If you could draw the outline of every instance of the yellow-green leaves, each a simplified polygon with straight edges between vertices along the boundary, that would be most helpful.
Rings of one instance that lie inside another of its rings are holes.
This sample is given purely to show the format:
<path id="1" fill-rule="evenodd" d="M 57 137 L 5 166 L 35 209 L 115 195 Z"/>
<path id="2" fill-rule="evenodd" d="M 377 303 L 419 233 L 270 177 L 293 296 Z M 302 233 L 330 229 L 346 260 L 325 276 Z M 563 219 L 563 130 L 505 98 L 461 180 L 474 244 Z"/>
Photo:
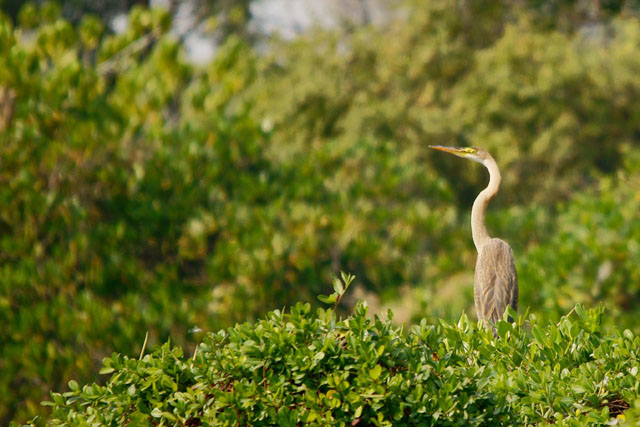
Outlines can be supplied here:
<path id="1" fill-rule="evenodd" d="M 114 355 L 103 363 L 113 372 L 105 386 L 69 384 L 70 392 L 51 394 L 52 423 L 87 422 L 116 425 L 132 419 L 155 419 L 157 423 L 219 425 L 225 424 L 334 425 L 357 423 L 380 425 L 517 425 L 555 422 L 564 425 L 584 425 L 640 416 L 638 365 L 639 348 L 627 334 L 604 335 L 597 322 L 602 311 L 574 309 L 582 315 L 564 317 L 560 325 L 533 324 L 532 335 L 520 326 L 533 320 L 517 318 L 509 333 L 496 340 L 487 328 L 477 328 L 462 318 L 457 325 L 431 325 L 423 322 L 406 334 L 388 321 L 370 320 L 361 302 L 352 315 L 343 320 L 320 309 L 314 316 L 309 305 L 298 304 L 288 312 L 276 311 L 254 324 L 243 324 L 204 338 L 194 358 L 184 357 L 179 349 L 165 345 L 140 360 Z M 628 347 L 632 353 L 621 352 Z"/>
<path id="2" fill-rule="evenodd" d="M 87 15 L 89 16 L 84 16 L 82 20 L 79 25 L 79 33 L 80 39 L 84 45 L 88 49 L 95 49 L 98 45 L 101 38 L 104 30 L 104 26 L 100 19 L 95 16 Z"/>

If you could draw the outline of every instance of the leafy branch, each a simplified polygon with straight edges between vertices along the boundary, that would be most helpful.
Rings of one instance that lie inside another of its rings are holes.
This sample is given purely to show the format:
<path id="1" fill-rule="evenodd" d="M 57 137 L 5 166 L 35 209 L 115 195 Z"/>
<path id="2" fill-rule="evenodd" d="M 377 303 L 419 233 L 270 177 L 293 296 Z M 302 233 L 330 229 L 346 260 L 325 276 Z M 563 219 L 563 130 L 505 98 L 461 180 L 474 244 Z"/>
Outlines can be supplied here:
<path id="1" fill-rule="evenodd" d="M 347 273 L 341 272 L 340 274 L 340 278 L 334 276 L 333 282 L 333 286 L 334 292 L 329 295 L 319 295 L 318 298 L 320 301 L 329 304 L 334 304 L 334 311 L 336 310 L 339 303 L 346 292 L 348 288 L 354 280 L 355 276 Z"/>

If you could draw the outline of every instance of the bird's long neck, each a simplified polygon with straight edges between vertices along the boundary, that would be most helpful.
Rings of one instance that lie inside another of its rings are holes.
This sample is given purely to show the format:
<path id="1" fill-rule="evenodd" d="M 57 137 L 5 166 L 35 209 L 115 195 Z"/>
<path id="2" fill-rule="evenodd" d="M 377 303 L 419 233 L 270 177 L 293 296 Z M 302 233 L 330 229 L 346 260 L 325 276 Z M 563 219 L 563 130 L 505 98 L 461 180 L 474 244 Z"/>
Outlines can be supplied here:
<path id="1" fill-rule="evenodd" d="M 501 181 L 501 176 L 497 164 L 493 158 L 488 158 L 483 163 L 489 172 L 490 178 L 488 186 L 478 195 L 473 204 L 471 215 L 471 221 L 472 235 L 475 247 L 479 251 L 482 246 L 490 239 L 485 223 L 485 213 L 490 200 L 497 194 Z"/>

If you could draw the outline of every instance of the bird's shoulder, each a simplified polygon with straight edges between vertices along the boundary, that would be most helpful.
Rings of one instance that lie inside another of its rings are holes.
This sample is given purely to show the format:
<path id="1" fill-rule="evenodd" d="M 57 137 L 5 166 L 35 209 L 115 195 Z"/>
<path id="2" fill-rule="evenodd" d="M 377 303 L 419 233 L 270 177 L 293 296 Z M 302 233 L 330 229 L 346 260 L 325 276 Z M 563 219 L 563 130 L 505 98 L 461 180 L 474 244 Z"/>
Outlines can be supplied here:
<path id="1" fill-rule="evenodd" d="M 503 240 L 498 238 L 491 238 L 480 248 L 479 252 L 479 256 L 503 255 L 513 257 L 513 251 L 509 244 Z"/>

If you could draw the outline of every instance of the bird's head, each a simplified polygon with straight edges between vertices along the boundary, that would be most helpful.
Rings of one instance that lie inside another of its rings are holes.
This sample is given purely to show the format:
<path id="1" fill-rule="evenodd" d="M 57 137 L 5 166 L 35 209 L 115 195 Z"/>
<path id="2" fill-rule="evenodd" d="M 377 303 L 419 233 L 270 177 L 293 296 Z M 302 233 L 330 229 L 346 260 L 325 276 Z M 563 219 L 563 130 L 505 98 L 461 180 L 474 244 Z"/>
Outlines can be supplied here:
<path id="1" fill-rule="evenodd" d="M 485 160 L 491 158 L 490 154 L 484 149 L 479 147 L 459 147 L 437 146 L 431 146 L 430 144 L 429 148 L 450 153 L 463 158 L 475 161 L 484 165 Z"/>

